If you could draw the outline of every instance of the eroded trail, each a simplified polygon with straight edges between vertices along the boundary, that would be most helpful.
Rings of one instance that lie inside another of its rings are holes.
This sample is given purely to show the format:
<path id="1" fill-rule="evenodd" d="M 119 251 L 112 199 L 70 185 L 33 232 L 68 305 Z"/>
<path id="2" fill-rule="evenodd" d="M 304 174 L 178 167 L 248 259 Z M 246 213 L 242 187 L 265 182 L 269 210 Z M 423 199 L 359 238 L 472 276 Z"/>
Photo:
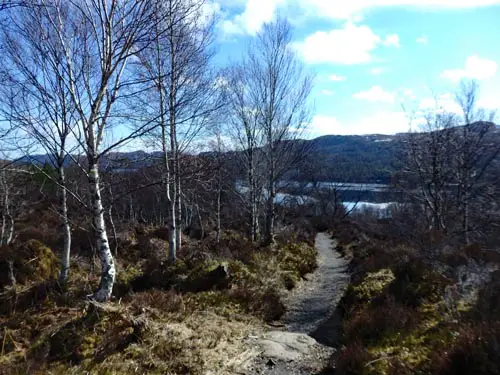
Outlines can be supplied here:
<path id="1" fill-rule="evenodd" d="M 318 252 L 318 269 L 308 277 L 307 281 L 302 282 L 286 299 L 287 312 L 283 319 L 288 331 L 304 333 L 311 335 L 324 344 L 329 345 L 334 342 L 335 337 L 331 337 L 331 342 L 328 338 L 329 333 L 335 336 L 335 332 L 325 332 L 335 328 L 329 323 L 334 317 L 335 309 L 347 286 L 349 281 L 347 270 L 348 261 L 335 250 L 336 244 L 328 233 L 318 233 L 315 239 L 315 246 Z"/>
<path id="2" fill-rule="evenodd" d="M 260 353 L 249 370 L 242 373 L 249 374 L 300 375 L 323 374 L 330 373 L 322 370 L 331 367 L 330 358 L 335 349 L 334 345 L 337 339 L 340 322 L 336 315 L 336 308 L 349 282 L 349 276 L 347 271 L 348 261 L 340 256 L 336 249 L 336 244 L 328 233 L 318 233 L 315 239 L 315 246 L 318 252 L 318 269 L 303 281 L 286 297 L 285 302 L 287 312 L 283 318 L 284 331 L 270 331 L 263 338 L 257 339 L 254 343 Z"/>

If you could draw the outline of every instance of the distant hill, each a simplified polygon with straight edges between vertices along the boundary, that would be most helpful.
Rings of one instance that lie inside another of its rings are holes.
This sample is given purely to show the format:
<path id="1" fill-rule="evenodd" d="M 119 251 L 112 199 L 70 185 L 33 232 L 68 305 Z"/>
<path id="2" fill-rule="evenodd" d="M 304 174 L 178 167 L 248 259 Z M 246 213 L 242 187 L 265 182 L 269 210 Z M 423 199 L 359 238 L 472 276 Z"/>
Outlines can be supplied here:
<path id="1" fill-rule="evenodd" d="M 369 135 L 328 135 L 309 140 L 296 140 L 297 144 L 305 144 L 309 152 L 308 159 L 298 171 L 294 174 L 294 178 L 301 180 L 309 180 L 313 171 L 315 178 L 325 181 L 376 183 L 389 183 L 392 175 L 402 167 L 402 150 L 403 144 L 402 140 L 407 134 L 402 133 L 394 135 L 373 134 Z M 131 152 L 119 152 L 111 153 L 101 160 L 101 164 L 104 169 L 129 170 L 150 166 L 161 158 L 161 153 L 140 150 Z M 231 167 L 235 174 L 243 172 L 240 162 L 235 160 L 234 156 L 236 151 L 226 153 L 227 159 L 236 161 Z M 50 163 L 50 158 L 46 155 L 33 155 L 31 160 L 41 164 Z M 498 126 L 492 123 L 485 123 L 489 126 L 493 126 L 497 129 L 494 133 L 500 143 L 500 133 Z M 214 152 L 205 152 L 198 155 L 202 157 L 212 157 Z M 23 158 L 23 162 L 30 162 L 30 158 Z M 480 128 L 483 123 L 477 123 L 477 128 Z M 454 129 L 460 130 L 460 126 Z"/>
<path id="2" fill-rule="evenodd" d="M 385 183 L 389 181 L 392 173 L 400 168 L 401 164 L 400 160 L 397 156 L 401 151 L 401 135 L 373 135 L 351 136 L 327 135 L 312 140 L 310 149 L 311 157 L 320 162 L 325 175 L 322 179 L 327 180 L 358 182 L 374 182 Z M 303 177 L 307 178 L 307 174 Z"/>

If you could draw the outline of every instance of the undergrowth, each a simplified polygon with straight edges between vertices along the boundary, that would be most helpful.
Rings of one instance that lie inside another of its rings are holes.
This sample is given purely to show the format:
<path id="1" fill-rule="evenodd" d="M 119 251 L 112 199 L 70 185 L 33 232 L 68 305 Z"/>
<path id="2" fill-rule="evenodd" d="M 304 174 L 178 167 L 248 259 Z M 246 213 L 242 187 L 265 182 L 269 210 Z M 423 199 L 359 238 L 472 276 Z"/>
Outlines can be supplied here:
<path id="1" fill-rule="evenodd" d="M 154 241 L 130 241 L 127 248 L 120 248 L 120 256 L 117 260 L 117 278 L 112 302 L 104 305 L 86 301 L 86 296 L 92 292 L 98 281 L 98 272 L 91 272 L 90 264 L 79 258 L 73 259 L 69 282 L 63 290 L 57 282 L 58 265 L 57 258 L 49 248 L 38 242 L 31 241 L 20 247 L 28 259 L 36 259 L 25 265 L 14 258 L 14 248 L 4 248 L 0 260 L 14 259 L 17 282 L 15 286 L 4 285 L 1 300 L 0 322 L 1 330 L 0 374 L 134 374 L 138 373 L 159 374 L 203 374 L 208 369 L 221 373 L 236 371 L 244 359 L 244 338 L 261 330 L 264 322 L 278 319 L 286 311 L 281 299 L 285 290 L 293 287 L 305 275 L 316 268 L 316 250 L 306 242 L 297 243 L 295 237 L 282 238 L 273 248 L 260 248 L 235 232 L 225 232 L 219 244 L 211 237 L 203 241 L 187 241 L 175 265 L 166 261 L 168 244 L 160 243 L 159 229 L 144 229 L 139 235 L 153 237 Z M 139 246 L 148 243 L 148 251 L 142 251 Z"/>
<path id="2" fill-rule="evenodd" d="M 351 256 L 352 283 L 340 303 L 343 318 L 341 338 L 342 348 L 335 359 L 338 374 L 351 375 L 392 375 L 419 374 L 440 375 L 495 374 L 500 373 L 500 323 L 498 312 L 493 306 L 500 306 L 498 290 L 500 283 L 494 281 L 481 291 L 476 305 L 466 307 L 457 300 L 451 309 L 447 295 L 455 286 L 456 281 L 450 273 L 442 270 L 455 268 L 457 256 L 453 257 L 454 263 L 448 263 L 442 258 L 437 261 L 423 256 L 411 246 L 390 242 L 385 238 L 366 233 L 355 227 L 339 229 L 338 234 L 343 251 Z"/>

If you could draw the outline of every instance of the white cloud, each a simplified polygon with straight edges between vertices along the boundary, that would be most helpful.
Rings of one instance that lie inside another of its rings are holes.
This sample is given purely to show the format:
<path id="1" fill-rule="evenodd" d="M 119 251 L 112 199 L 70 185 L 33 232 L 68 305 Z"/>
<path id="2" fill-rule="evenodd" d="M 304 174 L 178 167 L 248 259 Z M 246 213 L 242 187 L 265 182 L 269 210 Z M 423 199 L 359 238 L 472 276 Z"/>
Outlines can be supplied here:
<path id="1" fill-rule="evenodd" d="M 272 21 L 279 6 L 287 2 L 284 0 L 268 0 L 264 1 L 258 0 L 247 0 L 243 13 L 235 15 L 232 20 L 225 20 L 223 23 L 223 29 L 226 34 L 232 34 L 247 33 L 254 36 L 258 31 L 259 32 L 264 23 Z"/>
<path id="2" fill-rule="evenodd" d="M 370 69 L 370 73 L 373 75 L 379 75 L 383 74 L 386 70 L 385 68 L 381 67 L 375 67 L 377 68 L 372 68 Z"/>
<path id="3" fill-rule="evenodd" d="M 394 134 L 409 131 L 409 121 L 406 113 L 402 111 L 387 112 L 379 111 L 371 115 L 363 118 L 359 121 L 355 122 L 351 127 L 353 134 Z"/>
<path id="4" fill-rule="evenodd" d="M 341 76 L 333 74 L 334 75 L 331 75 L 327 78 L 331 81 L 339 82 L 340 81 L 345 81 L 346 79 L 346 77 L 345 76 Z"/>
<path id="5" fill-rule="evenodd" d="M 306 12 L 313 12 L 319 16 L 324 17 L 338 19 L 349 19 L 369 9 L 375 8 L 392 7 L 398 6 L 403 7 L 411 7 L 425 9 L 454 9 L 480 7 L 500 4 L 500 0 L 364 0 L 346 1 L 324 0 L 293 0 L 289 2 L 296 2 Z"/>
<path id="6" fill-rule="evenodd" d="M 331 134 L 340 135 L 352 135 L 375 134 L 392 134 L 409 131 L 409 121 L 406 114 L 402 111 L 390 112 L 378 111 L 357 121 L 343 123 L 333 116 L 315 115 L 312 121 L 308 128 L 308 133 L 314 137 Z"/>
<path id="7" fill-rule="evenodd" d="M 385 46 L 390 47 L 394 47 L 399 48 L 400 46 L 400 40 L 398 35 L 396 34 L 391 34 L 386 37 L 383 43 Z"/>
<path id="8" fill-rule="evenodd" d="M 485 97 L 487 98 L 482 98 L 478 100 L 477 105 L 478 108 L 481 108 L 487 110 L 492 110 L 496 111 L 500 110 L 500 99 L 499 99 L 495 97 Z"/>
<path id="9" fill-rule="evenodd" d="M 419 110 L 426 112 L 432 111 L 439 112 L 444 112 L 448 113 L 461 114 L 462 112 L 461 108 L 457 102 L 454 95 L 450 93 L 446 93 L 434 98 L 425 98 L 421 100 L 419 106 Z"/>
<path id="10" fill-rule="evenodd" d="M 286 10 L 285 15 L 290 19 L 305 17 L 324 18 L 355 21 L 359 22 L 363 17 L 363 13 L 371 9 L 393 7 L 409 7 L 426 10 L 441 9 L 446 10 L 483 7 L 500 4 L 500 0 L 358 0 L 348 1 L 326 0 L 230 0 L 217 0 L 223 7 L 240 10 L 240 12 L 229 21 L 232 25 L 226 25 L 225 30 L 233 31 L 240 30 L 252 34 L 260 30 L 263 23 L 272 19 L 278 10 L 282 12 Z"/>
<path id="11" fill-rule="evenodd" d="M 319 31 L 310 35 L 303 41 L 293 44 L 307 63 L 334 63 L 350 65 L 370 62 L 373 58 L 371 52 L 381 43 L 381 39 L 367 26 L 358 26 L 348 21 L 344 28 L 331 30 L 330 32 Z"/>
<path id="12" fill-rule="evenodd" d="M 402 94 L 403 98 L 409 98 L 411 100 L 415 100 L 417 97 L 414 93 L 412 89 L 403 89 L 401 92 L 401 96 Z"/>
<path id="13" fill-rule="evenodd" d="M 326 96 L 330 96 L 334 95 L 334 91 L 326 89 L 325 89 L 321 91 L 322 94 Z"/>
<path id="14" fill-rule="evenodd" d="M 492 60 L 476 57 L 478 56 L 469 56 L 467 60 L 463 69 L 455 69 L 445 70 L 441 75 L 441 77 L 456 82 L 460 81 L 462 79 L 466 79 L 485 80 L 491 78 L 496 74 L 498 66 L 496 62 Z"/>
<path id="15" fill-rule="evenodd" d="M 307 127 L 307 133 L 314 137 L 331 134 L 341 134 L 340 131 L 342 131 L 342 126 L 336 118 L 332 116 L 319 115 L 315 115 L 310 123 Z"/>
<path id="16" fill-rule="evenodd" d="M 390 103 L 394 103 L 395 99 L 395 94 L 390 92 L 385 91 L 381 86 L 372 86 L 369 90 L 360 92 L 353 94 L 353 98 L 362 100 L 366 100 L 373 103 L 377 102 Z"/>
<path id="17" fill-rule="evenodd" d="M 426 36 L 421 36 L 416 39 L 416 42 L 419 44 L 427 45 L 428 43 L 428 37 Z"/>

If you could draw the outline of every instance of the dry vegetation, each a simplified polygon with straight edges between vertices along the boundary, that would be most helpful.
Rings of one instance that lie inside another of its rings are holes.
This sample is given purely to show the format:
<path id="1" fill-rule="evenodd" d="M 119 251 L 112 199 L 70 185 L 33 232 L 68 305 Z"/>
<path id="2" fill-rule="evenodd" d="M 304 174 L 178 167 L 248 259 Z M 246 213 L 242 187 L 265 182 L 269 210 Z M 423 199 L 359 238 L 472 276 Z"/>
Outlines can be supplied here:
<path id="1" fill-rule="evenodd" d="M 476 294 L 471 298 L 464 283 L 475 275 L 466 272 L 459 276 L 458 269 L 465 269 L 472 263 L 484 268 L 489 265 L 494 269 L 499 264 L 490 251 L 483 250 L 478 246 L 470 246 L 438 259 L 430 259 L 424 256 L 420 250 L 400 240 L 396 241 L 389 235 L 384 236 L 377 232 L 370 232 L 352 224 L 335 228 L 335 233 L 340 238 L 343 250 L 352 256 L 353 282 L 341 302 L 343 320 L 341 341 L 343 346 L 336 360 L 339 374 L 391 375 L 418 374 L 461 375 L 470 374 L 495 374 L 500 372 L 500 354 L 499 350 L 500 328 L 498 317 L 498 277 L 476 287 Z"/>
<path id="2" fill-rule="evenodd" d="M 316 267 L 316 253 L 311 244 L 311 234 L 305 234 L 309 241 L 298 242 L 292 233 L 283 233 L 275 247 L 260 248 L 236 232 L 224 232 L 219 245 L 211 235 L 203 241 L 188 241 L 174 266 L 167 263 L 168 244 L 163 238 L 166 231 L 161 228 L 140 228 L 129 233 L 129 237 L 119 249 L 117 282 L 112 302 L 105 304 L 87 301 L 85 297 L 92 292 L 99 280 L 97 269 L 92 273 L 88 258 L 80 255 L 74 257 L 68 286 L 63 290 L 57 282 L 58 260 L 52 251 L 40 242 L 32 240 L 15 247 L 11 245 L 0 250 L 0 264 L 15 255 L 14 262 L 17 285 L 2 284 L 0 325 L 3 329 L 0 333 L 0 374 L 79 374 L 83 372 L 93 374 L 186 374 L 223 373 L 239 366 L 250 355 L 243 339 L 262 330 L 265 322 L 279 318 L 285 311 L 281 298 L 286 289 L 292 288 L 299 279 Z"/>

